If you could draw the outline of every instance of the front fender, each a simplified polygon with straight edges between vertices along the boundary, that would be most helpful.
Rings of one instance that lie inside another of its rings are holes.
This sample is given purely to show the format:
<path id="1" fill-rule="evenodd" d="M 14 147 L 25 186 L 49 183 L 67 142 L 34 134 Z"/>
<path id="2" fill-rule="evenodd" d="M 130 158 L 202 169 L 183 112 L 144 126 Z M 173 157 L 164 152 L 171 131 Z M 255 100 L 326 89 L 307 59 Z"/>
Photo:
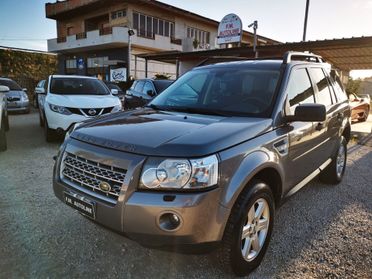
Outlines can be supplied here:
<path id="1" fill-rule="evenodd" d="M 232 208 L 241 192 L 251 179 L 262 170 L 269 168 L 274 169 L 278 172 L 283 181 L 283 171 L 279 163 L 279 155 L 275 152 L 262 149 L 253 151 L 247 155 L 243 155 L 240 161 L 236 157 L 222 162 L 221 167 L 222 172 L 221 177 L 222 184 L 223 189 L 221 199 L 221 205 L 227 208 Z M 237 160 L 239 162 L 232 162 Z"/>

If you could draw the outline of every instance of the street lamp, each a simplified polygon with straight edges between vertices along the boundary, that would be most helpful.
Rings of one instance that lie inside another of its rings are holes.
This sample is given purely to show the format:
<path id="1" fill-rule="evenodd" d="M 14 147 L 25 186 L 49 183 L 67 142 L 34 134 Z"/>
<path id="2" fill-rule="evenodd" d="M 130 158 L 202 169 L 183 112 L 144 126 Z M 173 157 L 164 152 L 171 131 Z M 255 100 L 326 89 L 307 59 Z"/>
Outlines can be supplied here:
<path id="1" fill-rule="evenodd" d="M 257 58 L 257 54 L 256 50 L 257 44 L 257 36 L 258 22 L 256 19 L 254 22 L 249 25 L 248 24 L 248 28 L 249 28 L 253 27 L 254 31 L 254 41 L 253 50 L 255 54 L 256 59 Z"/>
<path id="2" fill-rule="evenodd" d="M 130 73 L 131 54 L 131 37 L 136 34 L 135 33 L 133 29 L 129 29 L 128 32 L 128 51 L 127 68 L 127 82 L 129 81 Z"/>
<path id="3" fill-rule="evenodd" d="M 303 42 L 307 41 L 306 40 L 307 25 L 308 17 L 309 8 L 310 0 L 306 0 L 306 7 L 305 14 L 304 23 L 303 38 Z"/>

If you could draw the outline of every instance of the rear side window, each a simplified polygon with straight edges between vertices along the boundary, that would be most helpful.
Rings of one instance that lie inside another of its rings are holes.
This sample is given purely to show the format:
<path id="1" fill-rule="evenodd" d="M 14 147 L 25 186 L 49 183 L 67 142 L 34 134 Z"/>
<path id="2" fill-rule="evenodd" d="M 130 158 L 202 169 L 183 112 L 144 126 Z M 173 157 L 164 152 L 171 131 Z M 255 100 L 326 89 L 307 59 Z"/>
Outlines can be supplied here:
<path id="1" fill-rule="evenodd" d="M 294 114 L 295 109 L 298 105 L 303 104 L 310 103 L 314 103 L 314 91 L 308 74 L 306 69 L 295 69 L 291 74 L 287 89 L 288 100 L 290 107 L 291 114 Z"/>
<path id="2" fill-rule="evenodd" d="M 341 102 L 346 101 L 348 99 L 342 83 L 339 77 L 335 74 L 333 78 L 332 76 L 333 81 L 332 81 L 334 89 L 335 89 L 336 96 L 338 101 Z"/>
<path id="3" fill-rule="evenodd" d="M 317 103 L 325 105 L 326 107 L 331 105 L 332 104 L 331 93 L 327 79 L 322 69 L 320 68 L 310 68 L 309 70 L 314 82 L 318 89 L 318 92 L 315 94 Z"/>

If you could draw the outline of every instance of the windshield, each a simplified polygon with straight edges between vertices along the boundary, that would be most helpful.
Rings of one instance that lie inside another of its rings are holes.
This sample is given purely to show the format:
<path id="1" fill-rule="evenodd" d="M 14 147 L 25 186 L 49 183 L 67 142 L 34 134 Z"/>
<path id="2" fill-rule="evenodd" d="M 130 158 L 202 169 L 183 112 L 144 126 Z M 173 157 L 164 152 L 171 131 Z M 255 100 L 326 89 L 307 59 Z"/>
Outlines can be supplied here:
<path id="1" fill-rule="evenodd" d="M 15 90 L 19 91 L 23 89 L 15 82 L 11 80 L 5 80 L 1 79 L 0 81 L 0 85 L 6 86 L 9 87 L 9 90 Z"/>
<path id="2" fill-rule="evenodd" d="M 96 79 L 80 78 L 52 78 L 51 84 L 50 91 L 53 94 L 69 95 L 70 94 L 93 95 L 106 95 L 110 94 L 108 89 L 102 81 Z"/>
<path id="3" fill-rule="evenodd" d="M 183 111 L 192 113 L 211 114 L 266 117 L 269 115 L 280 73 L 278 69 L 232 68 L 219 68 L 199 69 L 188 72 L 170 86 L 160 95 L 151 102 L 150 107 L 166 110 Z"/>

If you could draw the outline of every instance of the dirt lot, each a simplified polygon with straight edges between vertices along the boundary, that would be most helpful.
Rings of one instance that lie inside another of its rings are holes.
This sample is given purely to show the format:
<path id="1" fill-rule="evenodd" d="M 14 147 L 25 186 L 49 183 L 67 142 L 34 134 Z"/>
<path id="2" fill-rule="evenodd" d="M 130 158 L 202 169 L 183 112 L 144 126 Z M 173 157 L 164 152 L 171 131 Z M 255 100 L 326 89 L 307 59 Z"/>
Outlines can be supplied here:
<path id="1" fill-rule="evenodd" d="M 10 117 L 11 130 L 8 134 L 8 151 L 0 154 L 0 278 L 53 278 L 68 277 L 99 278 L 103 277 L 118 278 L 231 278 L 219 266 L 215 254 L 205 255 L 184 255 L 147 249 L 121 236 L 97 226 L 81 216 L 55 198 L 51 187 L 53 161 L 52 157 L 57 153 L 58 144 L 48 144 L 44 142 L 42 130 L 38 125 L 38 117 L 36 113 L 28 115 L 15 115 Z M 264 261 L 260 267 L 250 278 L 353 278 L 372 278 L 372 138 L 365 145 L 351 144 L 349 148 L 348 166 L 344 180 L 339 186 L 325 185 L 315 181 L 304 188 L 285 203 L 277 213 L 273 238 Z"/>

